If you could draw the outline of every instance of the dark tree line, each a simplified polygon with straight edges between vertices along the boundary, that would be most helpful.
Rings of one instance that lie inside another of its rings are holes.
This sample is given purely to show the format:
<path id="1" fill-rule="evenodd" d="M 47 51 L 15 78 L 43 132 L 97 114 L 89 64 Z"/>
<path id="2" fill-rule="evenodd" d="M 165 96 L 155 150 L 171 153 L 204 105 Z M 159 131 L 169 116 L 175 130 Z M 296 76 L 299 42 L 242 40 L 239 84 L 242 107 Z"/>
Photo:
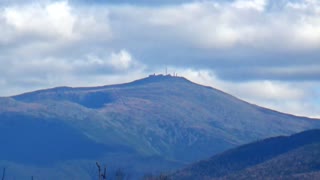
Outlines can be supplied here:
<path id="1" fill-rule="evenodd" d="M 97 161 L 96 164 L 98 171 L 98 180 L 106 180 L 110 178 L 107 178 L 107 170 L 106 166 L 102 167 Z M 150 175 L 146 175 L 141 179 L 146 180 L 170 180 L 170 179 L 167 175 L 162 173 L 162 174 L 156 176 L 151 174 Z M 114 178 L 109 177 L 111 178 L 109 179 L 121 180 L 130 179 L 128 175 L 127 177 L 123 170 L 119 169 L 115 172 Z M 6 168 L 3 168 L 2 175 L 2 176 L 1 180 L 5 180 L 6 174 Z M 34 180 L 34 176 L 31 176 L 31 180 Z"/>

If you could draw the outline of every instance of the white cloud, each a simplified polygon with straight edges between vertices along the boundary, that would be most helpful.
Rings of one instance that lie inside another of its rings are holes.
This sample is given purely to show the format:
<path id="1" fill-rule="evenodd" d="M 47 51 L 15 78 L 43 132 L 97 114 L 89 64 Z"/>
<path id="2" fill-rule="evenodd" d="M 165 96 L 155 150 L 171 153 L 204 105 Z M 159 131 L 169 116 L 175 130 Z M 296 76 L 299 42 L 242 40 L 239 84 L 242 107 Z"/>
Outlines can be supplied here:
<path id="1" fill-rule="evenodd" d="M 214 87 L 251 103 L 283 112 L 291 114 L 320 118 L 320 109 L 319 104 L 316 104 L 311 100 L 315 97 L 319 95 L 316 91 L 320 85 L 320 83 L 312 83 L 300 82 L 290 83 L 275 81 L 258 81 L 246 82 L 232 83 L 227 81 L 223 81 L 216 77 L 213 71 L 202 69 L 203 70 L 185 69 L 178 69 L 178 74 L 182 75 L 193 81 L 203 85 L 206 85 Z M 172 69 L 177 69 L 177 68 L 172 67 Z"/>
<path id="2" fill-rule="evenodd" d="M 99 37 L 101 39 L 106 39 L 110 38 L 112 33 L 108 23 L 107 14 L 102 18 L 91 13 L 93 12 L 83 11 L 83 12 L 79 9 L 74 9 L 65 1 L 59 1 L 59 2 L 23 4 L 22 6 L 16 5 L 6 7 L 0 12 L 0 16 L 2 20 L 2 28 L 0 32 L 5 31 L 10 31 L 9 36 L 11 39 L 6 38 L 4 41 L 8 43 L 16 41 L 25 41 L 27 38 L 30 41 L 62 41 L 66 42 L 87 39 L 93 36 L 104 35 Z"/>
<path id="3" fill-rule="evenodd" d="M 82 59 L 60 58 L 53 58 L 20 60 L 16 60 L 0 61 L 1 65 L 1 73 L 0 84 L 3 84 L 6 88 L 0 91 L 1 95 L 11 95 L 27 91 L 58 86 L 79 86 L 100 85 L 104 85 L 107 83 L 120 83 L 111 80 L 125 80 L 139 77 L 140 78 L 147 74 L 144 73 L 145 66 L 139 62 L 135 60 L 131 54 L 127 50 L 123 49 L 118 52 L 105 52 L 105 54 L 95 55 L 88 55 Z"/>
<path id="4" fill-rule="evenodd" d="M 66 2 L 59 2 L 55 3 L 49 4 L 43 7 L 38 4 L 34 4 L 30 6 L 24 7 L 5 8 L 3 15 L 6 20 L 7 24 L 12 26 L 17 31 L 21 33 L 31 33 L 35 34 L 40 35 L 44 33 L 50 35 L 56 36 L 60 36 L 63 38 L 74 38 L 73 28 L 75 21 L 75 17 L 73 17 L 70 11 L 70 7 L 68 6 Z"/>
<path id="5" fill-rule="evenodd" d="M 264 11 L 267 4 L 267 0 L 236 0 L 233 4 L 232 2 L 232 6 L 236 8 L 237 9 L 252 9 L 258 11 Z"/>
<path id="6" fill-rule="evenodd" d="M 132 56 L 125 50 L 121 50 L 118 54 L 114 53 L 111 54 L 110 64 L 115 68 L 121 70 L 125 70 L 129 68 L 132 65 L 133 61 Z"/>
<path id="7" fill-rule="evenodd" d="M 105 72 L 113 72 L 113 73 L 126 71 L 131 69 L 132 68 L 138 68 L 143 69 L 144 65 L 135 60 L 132 56 L 127 50 L 123 49 L 118 52 L 112 52 L 109 54 L 102 54 L 99 56 L 92 54 L 87 55 L 85 59 L 79 60 L 74 60 L 71 64 L 75 65 L 76 69 L 92 69 L 92 73 L 94 73 L 94 71 L 99 71 L 99 69 L 105 69 L 104 73 Z"/>
<path id="8" fill-rule="evenodd" d="M 165 6 L 156 8 L 150 7 L 150 8 L 134 6 L 116 7 L 111 8 L 111 13 L 115 14 L 124 22 L 134 25 L 143 26 L 148 30 L 155 33 L 154 36 L 158 34 L 166 34 L 170 37 L 174 37 L 185 42 L 192 43 L 194 47 L 215 48 L 228 48 L 241 47 L 280 50 L 292 50 L 296 51 L 301 49 L 320 48 L 319 30 L 320 24 L 319 15 L 320 3 L 312 1 L 299 1 L 294 4 L 289 1 L 279 10 L 269 12 L 267 8 L 269 1 L 265 0 L 238 0 L 234 2 L 225 2 L 205 1 L 188 3 L 180 5 Z M 304 6 L 303 10 L 300 8 L 293 8 L 293 6 Z"/>
<path id="9" fill-rule="evenodd" d="M 0 91 L 0 95 L 8 95 L 43 88 L 62 85 L 81 86 L 86 86 L 116 83 L 133 80 L 147 75 L 149 70 L 167 65 L 177 67 L 178 73 L 199 83 L 211 85 L 251 102 L 286 112 L 315 116 L 319 115 L 319 105 L 312 100 L 320 93 L 312 93 L 318 87 L 320 36 L 320 2 L 316 0 L 300 0 L 296 1 L 282 0 L 280 5 L 273 9 L 269 6 L 272 0 L 248 0 L 222 1 L 208 0 L 169 4 L 158 6 L 150 6 L 123 4 L 79 4 L 66 1 L 53 1 L 49 0 L 23 2 L 19 0 L 18 3 L 2 3 L 0 10 L 0 83 L 4 88 Z M 314 80 L 311 84 L 301 80 Z M 235 76 L 241 77 L 239 81 Z M 300 80 L 296 82 L 291 80 Z"/>

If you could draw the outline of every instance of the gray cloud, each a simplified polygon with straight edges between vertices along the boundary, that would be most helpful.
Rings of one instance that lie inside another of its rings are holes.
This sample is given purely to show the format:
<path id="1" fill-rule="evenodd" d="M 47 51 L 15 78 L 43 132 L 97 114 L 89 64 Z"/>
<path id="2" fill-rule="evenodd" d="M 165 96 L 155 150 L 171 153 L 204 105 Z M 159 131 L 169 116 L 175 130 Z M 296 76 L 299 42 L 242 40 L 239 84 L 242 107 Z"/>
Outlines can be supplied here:
<path id="1" fill-rule="evenodd" d="M 275 1 L 258 0 L 245 1 L 240 0 L 230 3 L 223 3 L 208 1 L 154 8 L 131 6 L 120 7 L 114 6 L 109 7 L 112 18 L 111 23 L 118 33 L 124 35 L 123 39 L 129 40 L 129 46 L 135 49 L 138 57 L 148 64 L 173 64 L 177 66 L 184 66 L 210 67 L 217 71 L 224 71 L 217 74 L 220 78 L 236 80 L 280 79 L 289 80 L 314 80 L 319 74 L 310 72 L 303 75 L 302 71 L 294 71 L 290 73 L 281 73 L 267 69 L 277 67 L 282 68 L 286 66 L 301 66 L 302 70 L 305 66 L 319 65 L 320 32 L 319 9 L 320 4 L 316 1 L 280 1 L 277 7 Z M 242 67 L 241 71 L 233 71 L 233 67 Z M 154 63 L 153 59 L 162 59 Z"/>
<path id="2" fill-rule="evenodd" d="M 217 75 L 224 79 L 239 80 L 275 79 L 296 80 L 313 80 L 318 76 L 317 72 L 313 75 L 309 72 L 301 77 L 303 71 L 294 71 L 290 73 L 279 73 L 267 68 L 291 66 L 298 66 L 302 67 L 320 64 L 318 60 L 320 43 L 320 27 L 318 7 L 320 6 L 316 1 L 279 1 L 277 7 L 275 1 L 257 0 L 244 1 L 239 0 L 234 2 L 210 1 L 195 1 L 187 3 L 156 7 L 151 7 L 135 5 L 112 5 L 108 4 L 87 6 L 69 4 L 65 2 L 35 3 L 5 7 L 2 12 L 2 34 L 6 34 L 0 40 L 3 47 L 0 51 L 16 56 L 44 58 L 48 57 L 82 59 L 89 54 L 100 54 L 104 51 L 118 51 L 122 49 L 126 49 L 133 53 L 137 59 L 148 66 L 170 65 L 202 68 L 209 67 L 218 72 Z M 234 71 L 233 67 L 242 67 Z M 40 17 L 33 21 L 34 16 Z"/>
<path id="3" fill-rule="evenodd" d="M 226 91 L 247 99 L 252 102 L 265 102 L 266 106 L 276 107 L 280 103 L 276 99 L 287 94 L 292 94 L 285 99 L 294 104 L 304 101 L 308 101 L 310 107 L 320 107 L 307 98 L 314 96 L 314 89 L 319 88 L 320 56 L 320 2 L 309 0 L 236 0 L 232 1 L 214 0 L 204 0 L 148 1 L 141 0 L 131 1 L 109 1 L 105 4 L 101 1 L 72 0 L 68 1 L 17 1 L 0 1 L 0 71 L 0 83 L 6 90 L 1 90 L 0 95 L 9 95 L 35 89 L 63 85 L 77 86 L 98 85 L 128 81 L 156 72 L 162 72 L 165 66 L 169 66 L 174 70 L 196 81 L 211 85 L 221 86 Z M 255 96 L 249 97 L 244 96 L 249 89 L 270 85 L 276 91 L 268 100 L 263 98 L 267 92 L 260 88 Z M 302 87 L 292 92 L 293 82 Z M 206 79 L 198 75 L 206 71 Z M 243 89 L 237 92 L 231 89 Z M 311 86 L 305 82 L 316 84 Z"/>
<path id="4" fill-rule="evenodd" d="M 151 6 L 168 5 L 177 4 L 194 2 L 198 1 L 200 2 L 203 0 L 151 0 L 153 1 L 147 0 L 133 0 L 135 1 L 129 0 L 107 0 L 109 1 L 101 0 L 71 0 L 70 2 L 78 4 L 78 3 L 87 4 L 131 4 L 138 5 Z M 224 2 L 229 2 L 234 0 L 217 0 L 215 1 Z"/>
<path id="5" fill-rule="evenodd" d="M 241 68 L 237 67 L 225 69 L 221 69 L 217 70 L 217 73 L 219 77 L 224 77 L 222 78 L 227 80 L 234 81 L 239 81 L 262 80 L 269 80 L 292 81 L 319 81 L 320 75 L 320 66 L 298 66 L 294 67 L 286 67 L 264 68 L 251 68 L 253 69 L 249 70 L 246 68 Z"/>

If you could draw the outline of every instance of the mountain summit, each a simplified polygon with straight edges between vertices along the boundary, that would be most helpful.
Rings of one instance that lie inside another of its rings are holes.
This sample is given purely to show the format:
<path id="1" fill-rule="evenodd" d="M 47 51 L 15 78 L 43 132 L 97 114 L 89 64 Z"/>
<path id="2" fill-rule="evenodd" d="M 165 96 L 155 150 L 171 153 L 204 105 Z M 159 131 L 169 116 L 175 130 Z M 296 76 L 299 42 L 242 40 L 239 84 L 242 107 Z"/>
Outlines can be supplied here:
<path id="1" fill-rule="evenodd" d="M 8 131 L 18 133 L 6 135 L 7 139 L 0 140 L 0 144 L 6 144 L 7 140 L 12 140 L 19 145 L 31 144 L 36 148 L 44 148 L 48 146 L 39 143 L 43 132 L 47 132 L 49 137 L 58 135 L 55 143 L 60 146 L 59 139 L 64 139 L 59 134 L 58 126 L 65 127 L 67 132 L 72 130 L 74 137 L 85 144 L 94 143 L 88 149 L 72 159 L 59 159 L 59 155 L 55 160 L 62 163 L 68 160 L 91 159 L 90 152 L 95 152 L 96 157 L 109 164 L 120 167 L 136 167 L 130 169 L 135 172 L 144 172 L 158 170 L 169 170 L 174 167 L 180 167 L 185 164 L 202 159 L 236 146 L 256 140 L 279 135 L 287 135 L 309 129 L 320 128 L 320 121 L 303 117 L 299 117 L 282 113 L 247 103 L 219 90 L 194 83 L 182 77 L 159 75 L 152 75 L 146 78 L 123 84 L 96 87 L 78 88 L 62 87 L 37 91 L 0 99 L 0 128 L 4 128 Z M 26 163 L 23 158 L 19 159 L 12 159 L 2 156 L 0 158 L 11 162 Z M 32 137 L 20 135 L 20 131 L 34 133 Z M 48 164 L 52 163 L 52 159 L 45 159 L 51 152 L 42 155 Z M 25 126 L 20 130 L 22 124 L 33 124 L 33 127 Z M 37 131 L 38 123 L 40 122 L 42 131 Z M 8 150 L 16 146 L 7 146 Z M 62 146 L 69 144 L 65 142 Z M 33 155 L 28 153 L 28 157 Z M 80 147 L 84 145 L 79 143 Z"/>

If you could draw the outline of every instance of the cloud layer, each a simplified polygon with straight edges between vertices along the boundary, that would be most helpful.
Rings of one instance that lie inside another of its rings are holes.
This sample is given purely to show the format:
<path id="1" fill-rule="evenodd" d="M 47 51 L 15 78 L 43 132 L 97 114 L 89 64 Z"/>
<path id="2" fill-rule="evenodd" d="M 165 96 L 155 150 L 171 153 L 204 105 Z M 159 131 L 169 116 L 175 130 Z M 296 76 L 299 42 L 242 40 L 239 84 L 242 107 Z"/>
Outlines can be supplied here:
<path id="1" fill-rule="evenodd" d="M 84 0 L 56 1 L 52 0 L 40 1 L 17 1 L 1 1 L 0 6 L 0 83 L 4 87 L 0 93 L 4 96 L 42 88 L 63 85 L 75 86 L 98 85 L 128 81 L 156 72 L 162 72 L 165 66 L 172 67 L 172 70 L 195 81 L 214 86 L 251 102 L 291 113 L 303 115 L 320 116 L 320 105 L 315 99 L 319 96 L 320 58 L 320 2 L 316 0 L 200 0 L 146 1 L 142 0 L 130 1 L 88 1 Z"/>

